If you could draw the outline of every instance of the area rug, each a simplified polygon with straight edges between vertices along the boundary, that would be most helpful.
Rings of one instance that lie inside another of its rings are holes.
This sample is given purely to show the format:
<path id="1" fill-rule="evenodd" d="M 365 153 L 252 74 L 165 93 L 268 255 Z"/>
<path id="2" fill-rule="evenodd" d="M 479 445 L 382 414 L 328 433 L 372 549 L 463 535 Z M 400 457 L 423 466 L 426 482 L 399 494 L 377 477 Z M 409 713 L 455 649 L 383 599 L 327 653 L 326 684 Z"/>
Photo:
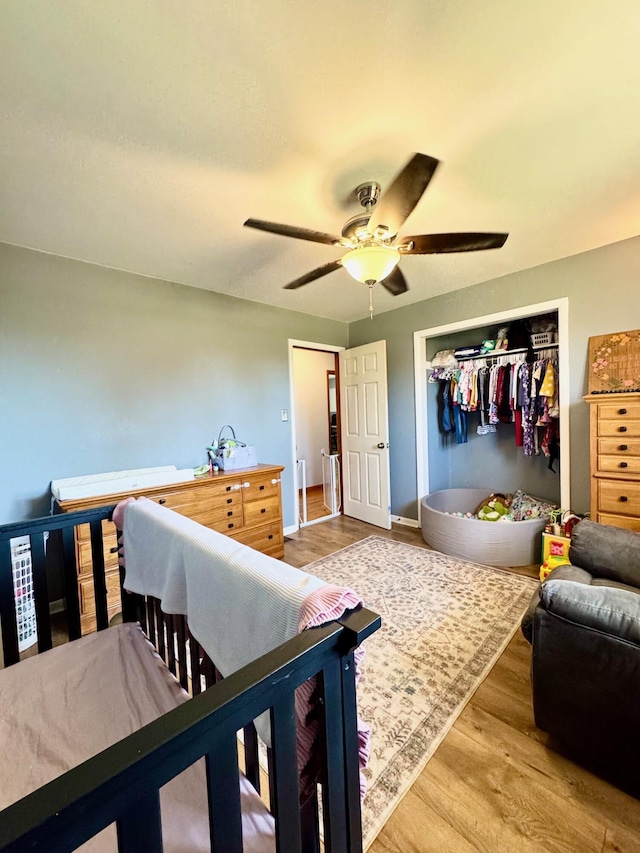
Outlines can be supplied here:
<path id="1" fill-rule="evenodd" d="M 470 563 L 432 551 L 373 535 L 303 568 L 328 582 L 351 587 L 363 597 L 365 605 L 382 616 L 382 628 L 365 642 L 366 654 L 358 690 L 359 715 L 372 727 L 371 756 L 366 772 L 368 789 L 363 805 L 363 837 L 366 850 L 433 754 L 433 753 L 511 639 L 537 585 L 535 580 L 494 568 Z"/>

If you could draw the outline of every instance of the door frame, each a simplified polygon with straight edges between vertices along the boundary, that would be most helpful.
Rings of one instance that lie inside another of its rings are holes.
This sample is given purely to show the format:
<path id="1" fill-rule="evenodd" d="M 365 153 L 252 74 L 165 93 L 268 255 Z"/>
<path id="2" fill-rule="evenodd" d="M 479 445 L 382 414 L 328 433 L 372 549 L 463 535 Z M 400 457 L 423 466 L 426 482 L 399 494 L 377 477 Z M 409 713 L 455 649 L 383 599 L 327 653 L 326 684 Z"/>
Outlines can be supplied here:
<path id="1" fill-rule="evenodd" d="M 558 366 L 560 381 L 559 395 L 561 460 L 560 465 L 560 506 L 568 509 L 571 505 L 570 476 L 570 394 L 568 297 L 561 297 L 556 299 L 471 318 L 414 332 L 414 379 L 416 410 L 416 450 L 418 518 L 421 522 L 422 498 L 429 493 L 428 435 L 427 426 L 430 417 L 428 397 L 426 393 L 426 372 L 429 366 L 426 354 L 426 339 L 493 324 L 500 325 L 509 321 L 557 311 L 558 315 Z"/>
<path id="2" fill-rule="evenodd" d="M 289 393 L 290 401 L 289 406 L 291 430 L 291 469 L 293 473 L 293 506 L 295 523 L 284 530 L 285 535 L 296 532 L 300 529 L 299 516 L 299 492 L 296 445 L 296 415 L 295 408 L 293 352 L 295 348 L 302 348 L 337 354 L 347 347 L 293 339 L 288 339 L 289 381 Z M 325 516 L 319 519 L 309 522 L 307 526 L 335 516 Z M 338 399 L 338 408 L 340 403 Z"/>

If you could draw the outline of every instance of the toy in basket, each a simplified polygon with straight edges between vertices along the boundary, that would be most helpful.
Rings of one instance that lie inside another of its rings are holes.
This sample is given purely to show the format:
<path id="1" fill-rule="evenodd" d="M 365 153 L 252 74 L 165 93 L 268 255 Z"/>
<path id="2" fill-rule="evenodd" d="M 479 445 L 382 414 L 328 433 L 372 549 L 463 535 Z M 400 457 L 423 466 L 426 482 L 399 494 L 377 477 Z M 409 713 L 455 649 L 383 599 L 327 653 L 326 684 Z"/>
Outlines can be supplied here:
<path id="1" fill-rule="evenodd" d="M 217 440 L 214 440 L 208 448 L 210 458 L 213 464 L 224 470 L 233 470 L 257 466 L 257 456 L 255 446 L 250 446 L 236 439 L 234 428 L 227 424 L 222 427 Z M 225 430 L 230 430 L 231 437 L 222 437 Z"/>

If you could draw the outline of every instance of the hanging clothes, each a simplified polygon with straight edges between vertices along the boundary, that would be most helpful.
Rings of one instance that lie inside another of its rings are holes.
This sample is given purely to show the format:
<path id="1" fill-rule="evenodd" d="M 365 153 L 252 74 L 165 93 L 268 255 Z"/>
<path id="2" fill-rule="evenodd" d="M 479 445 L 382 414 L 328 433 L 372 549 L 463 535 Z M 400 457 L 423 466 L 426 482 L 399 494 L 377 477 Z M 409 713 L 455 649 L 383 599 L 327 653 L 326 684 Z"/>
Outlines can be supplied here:
<path id="1" fill-rule="evenodd" d="M 441 427 L 443 432 L 455 432 L 457 444 L 468 442 L 467 414 L 473 412 L 478 412 L 477 432 L 481 435 L 496 431 L 497 423 L 513 423 L 515 428 L 515 443 L 529 457 L 542 454 L 550 459 L 550 469 L 559 455 L 559 388 L 556 352 L 544 351 L 531 364 L 524 361 L 524 354 L 514 358 L 496 355 L 462 362 L 457 370 L 447 370 L 440 376 L 443 386 L 443 401 Z"/>

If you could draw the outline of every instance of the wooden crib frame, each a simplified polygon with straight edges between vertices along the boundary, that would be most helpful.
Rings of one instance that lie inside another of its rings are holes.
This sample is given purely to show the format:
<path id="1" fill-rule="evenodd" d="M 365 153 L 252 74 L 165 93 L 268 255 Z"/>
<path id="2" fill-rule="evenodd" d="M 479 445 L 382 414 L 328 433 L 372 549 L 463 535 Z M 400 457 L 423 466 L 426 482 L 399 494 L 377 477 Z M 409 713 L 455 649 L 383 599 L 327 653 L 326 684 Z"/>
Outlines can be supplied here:
<path id="1" fill-rule="evenodd" d="M 161 613 L 159 602 L 122 592 L 123 620 L 139 622 L 169 668 L 194 698 L 0 812 L 0 851 L 71 851 L 115 821 L 120 853 L 162 853 L 159 788 L 204 756 L 208 789 L 210 838 L 213 852 L 242 853 L 238 768 L 237 731 L 245 729 L 245 776 L 260 791 L 257 738 L 251 721 L 266 709 L 270 711 L 272 738 L 269 765 L 270 809 L 274 817 L 277 853 L 310 853 L 319 849 L 317 798 L 300 810 L 294 707 L 294 690 L 310 677 L 317 676 L 320 715 L 319 760 L 325 851 L 359 853 L 362 849 L 355 686 L 354 649 L 380 626 L 380 617 L 365 609 L 355 610 L 336 622 L 304 632 L 223 680 L 190 633 L 183 617 Z M 98 631 L 108 627 L 102 531 L 103 520 L 111 520 L 112 506 L 0 526 L 0 616 L 5 667 L 19 662 L 10 539 L 27 535 L 30 539 L 39 654 L 53 647 L 46 567 L 49 547 L 60 552 L 65 592 L 68 640 L 81 637 L 74 528 L 81 524 L 90 524 Z M 201 691 L 201 675 L 208 688 Z M 44 547 L 47 532 L 50 546 Z"/>

